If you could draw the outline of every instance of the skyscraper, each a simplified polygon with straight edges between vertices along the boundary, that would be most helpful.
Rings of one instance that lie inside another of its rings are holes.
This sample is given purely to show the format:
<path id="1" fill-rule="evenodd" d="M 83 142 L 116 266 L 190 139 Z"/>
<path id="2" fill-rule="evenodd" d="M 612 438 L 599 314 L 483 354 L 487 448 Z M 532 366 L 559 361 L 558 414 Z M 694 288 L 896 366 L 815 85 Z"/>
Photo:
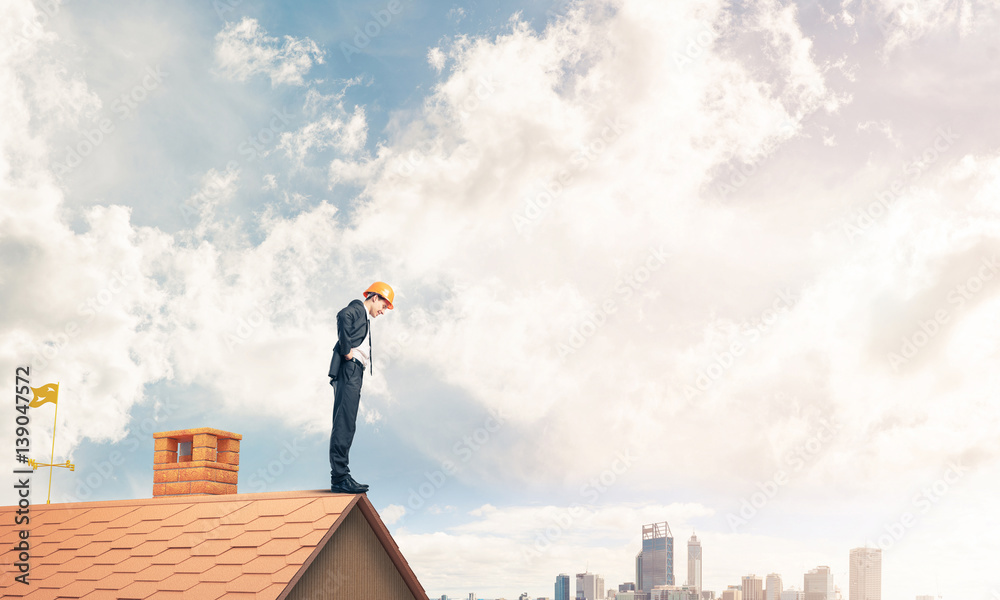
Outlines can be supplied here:
<path id="1" fill-rule="evenodd" d="M 836 600 L 836 594 L 834 585 L 832 572 L 828 566 L 821 566 L 810 571 L 804 575 L 804 600 Z"/>
<path id="2" fill-rule="evenodd" d="M 642 534 L 641 569 L 641 578 L 636 581 L 642 591 L 650 592 L 657 585 L 674 585 L 673 556 L 673 539 L 667 522 L 643 525 Z"/>
<path id="3" fill-rule="evenodd" d="M 702 588 L 702 550 L 700 542 L 693 533 L 688 543 L 688 585 L 695 587 L 700 592 Z"/>
<path id="4" fill-rule="evenodd" d="M 580 600 L 604 600 L 605 596 L 605 589 L 603 576 L 587 572 L 585 573 L 580 573 L 576 575 L 576 598 Z"/>
<path id="5" fill-rule="evenodd" d="M 855 548 L 850 551 L 849 590 L 849 600 L 881 600 L 881 548 Z"/>
<path id="6" fill-rule="evenodd" d="M 766 576 L 765 600 L 782 600 L 781 595 L 783 590 L 782 581 L 780 575 L 773 573 Z"/>
<path id="7" fill-rule="evenodd" d="M 742 577 L 742 600 L 764 600 L 762 579 L 754 574 L 753 574 Z"/>
<path id="8" fill-rule="evenodd" d="M 555 585 L 554 600 L 570 600 L 570 583 L 568 574 L 559 574 L 556 578 Z"/>

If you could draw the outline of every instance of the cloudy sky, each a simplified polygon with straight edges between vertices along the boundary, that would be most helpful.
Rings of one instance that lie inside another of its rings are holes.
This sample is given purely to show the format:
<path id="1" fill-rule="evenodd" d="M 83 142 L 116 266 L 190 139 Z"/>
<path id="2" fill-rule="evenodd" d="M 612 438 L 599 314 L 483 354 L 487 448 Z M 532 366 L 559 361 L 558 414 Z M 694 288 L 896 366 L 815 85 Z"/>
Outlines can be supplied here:
<path id="1" fill-rule="evenodd" d="M 644 522 L 668 521 L 675 537 L 677 584 L 686 582 L 686 541 L 694 530 L 704 546 L 704 585 L 718 593 L 748 573 L 777 573 L 800 590 L 804 571 L 828 564 L 846 599 L 849 549 L 866 545 L 884 548 L 883 595 L 903 599 L 919 594 L 985 600 L 999 594 L 1000 521 L 994 508 L 1000 473 L 1000 210 L 1000 46 L 995 37 L 1000 6 L 975 0 L 785 2 L 571 0 L 301 2 L 292 7 L 257 1 L 99 3 L 89 0 L 2 0 L 0 11 L 0 367 L 12 387 L 16 366 L 30 364 L 32 384 L 61 383 L 56 460 L 73 459 L 78 470 L 54 474 L 55 502 L 150 497 L 153 432 L 205 426 L 243 433 L 240 492 L 316 489 L 328 485 L 327 447 L 333 398 L 326 376 L 338 311 L 376 279 L 394 285 L 397 306 L 373 327 L 375 374 L 366 380 L 351 464 L 431 597 L 551 596 L 557 573 L 597 572 L 610 587 L 631 580 Z M 46 460 L 53 434 L 49 406 L 32 411 L 32 444 Z M 4 440 L 13 438 L 13 413 L 0 420 Z M 12 453 L 0 453 L 0 471 L 14 468 Z"/>

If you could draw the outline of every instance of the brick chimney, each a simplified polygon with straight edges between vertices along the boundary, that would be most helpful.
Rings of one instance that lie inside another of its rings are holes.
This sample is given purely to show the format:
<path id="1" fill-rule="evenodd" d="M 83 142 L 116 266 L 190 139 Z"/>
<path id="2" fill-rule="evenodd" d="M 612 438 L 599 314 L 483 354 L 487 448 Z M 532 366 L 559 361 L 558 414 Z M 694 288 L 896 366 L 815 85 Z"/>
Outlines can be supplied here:
<path id="1" fill-rule="evenodd" d="M 242 435 L 210 428 L 197 428 L 182 430 L 154 433 L 154 475 L 153 496 L 212 495 L 237 494 L 237 488 L 240 442 Z"/>

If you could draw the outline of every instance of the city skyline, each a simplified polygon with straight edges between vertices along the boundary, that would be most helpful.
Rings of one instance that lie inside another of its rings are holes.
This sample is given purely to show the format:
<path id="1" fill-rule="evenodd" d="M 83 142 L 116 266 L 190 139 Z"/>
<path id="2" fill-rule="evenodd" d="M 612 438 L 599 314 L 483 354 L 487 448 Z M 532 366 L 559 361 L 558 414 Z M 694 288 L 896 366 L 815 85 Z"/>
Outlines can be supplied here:
<path id="1" fill-rule="evenodd" d="M 786 587 L 784 581 L 795 581 L 794 574 L 770 572 L 765 578 L 752 573 L 740 576 L 738 583 L 727 583 L 716 588 L 706 587 L 704 591 L 713 593 L 718 600 L 727 589 L 738 588 L 738 600 L 836 600 L 838 593 L 846 600 L 881 600 L 881 578 L 882 548 L 861 547 L 849 550 L 848 571 L 842 573 L 843 579 L 838 583 L 834 572 L 829 566 L 821 565 L 801 571 L 801 589 L 796 583 Z M 688 541 L 688 554 L 687 558 L 689 577 L 684 585 L 692 585 L 691 577 L 695 565 L 701 568 L 702 544 L 693 532 Z M 636 591 L 643 588 L 633 580 L 617 582 L 606 581 L 601 574 L 587 571 L 576 575 L 579 590 L 584 576 L 590 577 L 588 585 L 592 586 L 596 578 L 609 592 L 631 583 Z M 667 540 L 670 531 L 668 522 L 642 525 L 643 542 L 655 539 Z M 562 573 L 556 577 L 556 600 L 560 600 L 558 592 L 562 578 L 568 582 L 568 575 Z M 638 575 L 643 552 L 639 551 L 636 561 Z M 918 595 L 918 598 L 935 598 L 931 596 Z M 675 589 L 683 586 L 674 584 Z"/>

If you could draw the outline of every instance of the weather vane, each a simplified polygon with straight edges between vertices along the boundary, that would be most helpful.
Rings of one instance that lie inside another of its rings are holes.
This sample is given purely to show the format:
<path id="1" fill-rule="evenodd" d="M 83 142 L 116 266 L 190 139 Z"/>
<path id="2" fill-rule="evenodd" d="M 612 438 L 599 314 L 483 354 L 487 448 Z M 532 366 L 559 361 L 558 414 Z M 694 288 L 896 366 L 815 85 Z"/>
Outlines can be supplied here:
<path id="1" fill-rule="evenodd" d="M 52 467 L 59 467 L 68 468 L 72 471 L 75 471 L 75 465 L 68 460 L 64 463 L 57 464 L 53 463 L 54 457 L 55 436 L 56 430 L 56 421 L 58 410 L 58 400 L 59 382 L 52 384 L 48 384 L 35 388 L 31 388 L 33 393 L 33 400 L 27 405 L 31 408 L 37 408 L 47 403 L 51 403 L 55 404 L 52 447 L 50 459 L 50 463 L 39 463 L 32 459 L 28 459 L 29 464 L 34 471 L 41 467 L 49 467 L 49 482 L 47 499 L 46 503 L 50 505 L 52 476 Z"/>

